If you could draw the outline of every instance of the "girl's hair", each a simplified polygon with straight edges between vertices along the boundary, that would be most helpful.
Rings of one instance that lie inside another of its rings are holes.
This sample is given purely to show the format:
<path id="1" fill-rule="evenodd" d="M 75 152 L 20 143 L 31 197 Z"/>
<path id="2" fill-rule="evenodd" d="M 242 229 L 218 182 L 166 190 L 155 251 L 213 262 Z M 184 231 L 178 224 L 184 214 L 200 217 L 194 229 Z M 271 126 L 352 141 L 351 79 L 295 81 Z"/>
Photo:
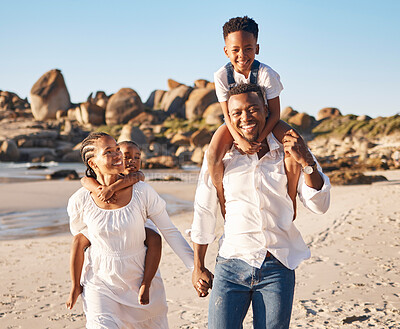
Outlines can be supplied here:
<path id="1" fill-rule="evenodd" d="M 97 176 L 94 171 L 90 166 L 88 163 L 88 160 L 93 157 L 94 157 L 95 153 L 95 149 L 94 142 L 103 137 L 111 137 L 107 134 L 102 132 L 93 132 L 95 133 L 90 133 L 82 142 L 80 152 L 82 160 L 86 166 L 86 168 L 85 175 L 88 177 L 92 177 L 96 180 Z"/>
<path id="2" fill-rule="evenodd" d="M 123 141 L 118 143 L 120 145 L 121 145 L 125 144 L 136 147 L 141 151 L 142 150 L 141 148 L 136 142 L 132 141 Z"/>

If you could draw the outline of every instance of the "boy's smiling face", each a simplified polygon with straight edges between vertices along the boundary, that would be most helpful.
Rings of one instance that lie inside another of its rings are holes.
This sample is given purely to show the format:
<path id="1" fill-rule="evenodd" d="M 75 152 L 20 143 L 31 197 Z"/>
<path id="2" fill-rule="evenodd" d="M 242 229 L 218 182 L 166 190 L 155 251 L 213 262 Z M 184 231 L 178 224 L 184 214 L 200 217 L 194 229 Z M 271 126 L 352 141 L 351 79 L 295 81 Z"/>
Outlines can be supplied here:
<path id="1" fill-rule="evenodd" d="M 255 55 L 259 53 L 259 46 L 255 37 L 252 33 L 244 31 L 236 31 L 236 32 L 229 33 L 225 39 L 225 44 L 224 51 L 226 55 L 230 60 L 233 66 L 235 71 L 242 74 L 247 78 L 251 70 L 251 65 L 254 63 Z"/>
<path id="2" fill-rule="evenodd" d="M 128 144 L 122 143 L 121 142 L 120 148 L 123 155 L 123 162 L 125 170 L 124 169 L 124 174 L 128 174 L 132 172 L 136 172 L 140 170 L 141 162 L 141 151 L 136 146 Z"/>

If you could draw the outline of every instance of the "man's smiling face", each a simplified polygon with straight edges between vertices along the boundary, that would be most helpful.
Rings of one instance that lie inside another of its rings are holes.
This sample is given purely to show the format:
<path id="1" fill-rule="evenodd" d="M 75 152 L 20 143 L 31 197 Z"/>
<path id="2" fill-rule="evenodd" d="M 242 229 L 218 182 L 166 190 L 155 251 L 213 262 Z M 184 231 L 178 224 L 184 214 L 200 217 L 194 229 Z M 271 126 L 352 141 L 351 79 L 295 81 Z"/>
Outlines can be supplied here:
<path id="1" fill-rule="evenodd" d="M 260 98 L 256 92 L 249 92 L 230 96 L 228 103 L 228 109 L 232 125 L 241 135 L 249 141 L 256 141 L 263 129 L 265 125 L 267 114 L 267 110 L 264 101 Z"/>

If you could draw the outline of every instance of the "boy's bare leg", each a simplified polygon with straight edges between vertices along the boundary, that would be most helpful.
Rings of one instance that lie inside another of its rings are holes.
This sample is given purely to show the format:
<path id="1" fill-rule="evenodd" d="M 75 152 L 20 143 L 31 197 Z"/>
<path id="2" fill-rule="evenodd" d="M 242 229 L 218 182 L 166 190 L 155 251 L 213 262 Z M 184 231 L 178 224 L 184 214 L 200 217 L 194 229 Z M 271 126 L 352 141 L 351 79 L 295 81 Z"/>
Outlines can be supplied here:
<path id="1" fill-rule="evenodd" d="M 225 218 L 225 201 L 223 185 L 224 166 L 222 160 L 226 153 L 231 148 L 233 143 L 233 139 L 226 125 L 221 125 L 214 134 L 210 143 L 207 153 L 207 158 L 208 166 L 213 185 L 215 186 L 221 209 L 222 214 Z"/>
<path id="2" fill-rule="evenodd" d="M 294 212 L 293 220 L 295 220 L 297 213 L 297 205 L 296 201 L 297 191 L 297 187 L 301 171 L 301 166 L 289 155 L 285 154 L 285 159 L 284 159 L 287 178 L 288 183 L 287 187 L 288 189 L 288 193 L 291 199 L 292 199 Z"/>
<path id="3" fill-rule="evenodd" d="M 149 293 L 151 282 L 155 275 L 157 271 L 161 258 L 161 253 L 162 247 L 161 236 L 156 232 L 149 228 L 145 228 L 146 233 L 146 237 L 145 244 L 147 246 L 147 250 L 145 258 L 145 262 L 143 279 L 139 291 L 138 300 L 139 304 L 144 305 L 149 304 Z"/>
<path id="4" fill-rule="evenodd" d="M 293 220 L 295 220 L 297 213 L 297 204 L 296 200 L 297 192 L 297 186 L 301 171 L 301 167 L 289 154 L 285 154 L 284 162 L 288 183 L 288 193 L 293 202 L 294 214 Z M 280 120 L 276 125 L 273 130 L 275 136 L 283 145 L 283 139 L 286 133 L 293 128 L 282 120 Z"/>
<path id="5" fill-rule="evenodd" d="M 83 234 L 79 233 L 73 237 L 73 241 L 71 246 L 70 265 L 71 287 L 70 293 L 67 301 L 66 305 L 68 309 L 72 309 L 83 290 L 83 288 L 80 284 L 80 279 L 84 261 L 84 251 L 86 247 L 90 246 L 90 242 Z"/>

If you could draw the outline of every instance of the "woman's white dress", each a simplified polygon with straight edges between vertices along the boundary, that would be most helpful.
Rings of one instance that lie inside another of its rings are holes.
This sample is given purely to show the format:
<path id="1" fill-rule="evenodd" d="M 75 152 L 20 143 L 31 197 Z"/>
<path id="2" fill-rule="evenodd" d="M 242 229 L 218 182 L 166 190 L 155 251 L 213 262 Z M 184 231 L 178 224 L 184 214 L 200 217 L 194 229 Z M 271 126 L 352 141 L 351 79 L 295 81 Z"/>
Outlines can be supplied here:
<path id="1" fill-rule="evenodd" d="M 168 328 L 166 296 L 159 270 L 150 285 L 150 304 L 141 306 L 138 302 L 138 294 L 143 275 L 146 250 L 144 243 L 145 237 L 145 223 L 148 217 L 154 222 L 172 248 L 185 264 L 187 268 L 193 268 L 193 251 L 169 218 L 165 208 L 165 202 L 147 183 L 139 182 L 132 187 L 132 198 L 126 206 L 113 210 L 100 209 L 92 199 L 90 192 L 83 188 L 74 193 L 69 200 L 68 207 L 68 212 L 70 219 L 70 228 L 73 235 L 81 233 L 87 237 L 91 244 L 87 251 L 88 257 L 83 269 L 81 283 L 84 287 L 82 295 L 87 322 L 87 328 L 142 328 L 163 329 Z"/>

